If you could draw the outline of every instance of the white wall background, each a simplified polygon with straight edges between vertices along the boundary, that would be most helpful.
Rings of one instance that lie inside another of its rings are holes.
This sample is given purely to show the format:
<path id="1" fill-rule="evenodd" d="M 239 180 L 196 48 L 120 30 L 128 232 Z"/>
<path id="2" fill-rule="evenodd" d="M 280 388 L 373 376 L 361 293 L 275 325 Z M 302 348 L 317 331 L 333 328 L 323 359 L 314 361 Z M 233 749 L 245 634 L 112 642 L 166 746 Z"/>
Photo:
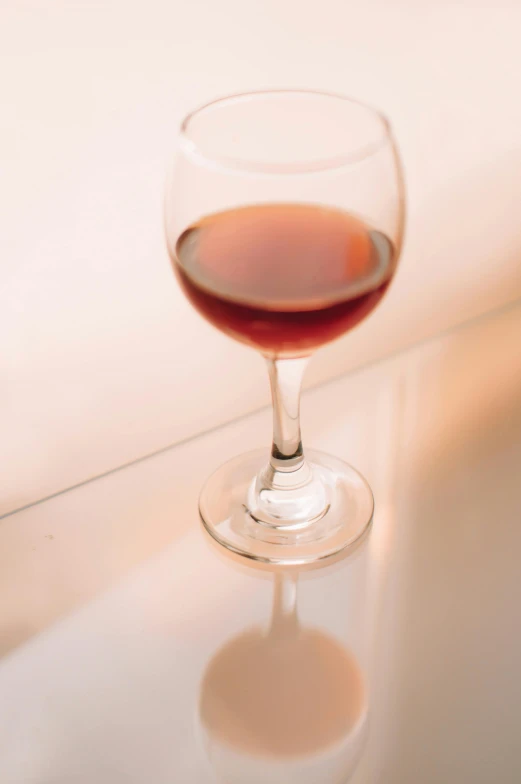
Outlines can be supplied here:
<path id="1" fill-rule="evenodd" d="M 0 335 L 0 514 L 251 410 L 267 401 L 267 385 L 261 360 L 204 324 L 183 299 L 170 271 L 162 234 L 162 193 L 166 166 L 174 150 L 177 124 L 185 111 L 203 100 L 236 90 L 274 86 L 303 86 L 338 90 L 380 106 L 392 119 L 404 156 L 409 194 L 408 241 L 395 285 L 381 308 L 367 323 L 317 356 L 308 378 L 313 384 L 521 296 L 521 102 L 519 98 L 521 4 L 517 2 L 444 2 L 404 0 L 323 0 L 314 4 L 285 0 L 170 0 L 84 2 L 3 0 L 0 5 Z"/>

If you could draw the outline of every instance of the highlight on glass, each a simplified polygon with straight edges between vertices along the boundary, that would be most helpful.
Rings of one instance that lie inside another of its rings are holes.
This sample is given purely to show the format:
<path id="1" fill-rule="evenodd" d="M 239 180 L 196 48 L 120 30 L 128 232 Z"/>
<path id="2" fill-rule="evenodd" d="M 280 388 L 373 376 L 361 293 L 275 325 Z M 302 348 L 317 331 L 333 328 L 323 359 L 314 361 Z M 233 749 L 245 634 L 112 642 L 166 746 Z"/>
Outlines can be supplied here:
<path id="1" fill-rule="evenodd" d="M 400 161 L 389 123 L 381 113 L 361 103 L 338 95 L 306 90 L 277 90 L 234 95 L 208 104 L 188 115 L 182 124 L 175 163 L 168 180 L 165 205 L 167 245 L 175 274 L 185 295 L 199 313 L 222 332 L 260 352 L 266 359 L 273 400 L 273 434 L 271 450 L 252 450 L 222 465 L 207 481 L 200 496 L 200 516 L 207 530 L 218 542 L 241 555 L 269 563 L 289 564 L 310 563 L 334 554 L 353 544 L 371 524 L 374 504 L 370 488 L 360 473 L 340 459 L 302 447 L 299 412 L 301 382 L 308 360 L 315 350 L 352 329 L 373 311 L 389 287 L 398 263 L 404 226 L 404 192 Z"/>

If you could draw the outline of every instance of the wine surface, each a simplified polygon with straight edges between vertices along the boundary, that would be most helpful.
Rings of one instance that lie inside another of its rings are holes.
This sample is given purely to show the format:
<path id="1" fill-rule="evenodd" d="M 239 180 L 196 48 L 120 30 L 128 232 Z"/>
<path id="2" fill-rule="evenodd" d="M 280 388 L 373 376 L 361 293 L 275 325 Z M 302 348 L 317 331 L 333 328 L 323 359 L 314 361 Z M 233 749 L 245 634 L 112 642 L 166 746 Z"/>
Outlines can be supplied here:
<path id="1" fill-rule="evenodd" d="M 185 293 L 197 310 L 216 327 L 238 340 L 253 346 L 267 355 L 293 356 L 304 355 L 357 325 L 378 303 L 387 289 L 395 268 L 395 253 L 392 243 L 384 234 L 370 228 L 359 218 L 338 209 L 308 204 L 264 204 L 238 208 L 210 215 L 189 227 L 178 239 L 173 265 Z"/>

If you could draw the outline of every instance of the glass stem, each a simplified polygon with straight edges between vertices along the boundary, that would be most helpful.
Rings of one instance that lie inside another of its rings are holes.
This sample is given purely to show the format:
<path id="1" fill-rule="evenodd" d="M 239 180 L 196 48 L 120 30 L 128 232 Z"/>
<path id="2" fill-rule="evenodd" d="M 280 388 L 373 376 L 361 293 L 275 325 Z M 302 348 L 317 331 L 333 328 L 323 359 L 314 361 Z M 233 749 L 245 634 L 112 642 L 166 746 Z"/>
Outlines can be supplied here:
<path id="1" fill-rule="evenodd" d="M 304 459 L 300 427 L 300 391 L 308 358 L 267 359 L 273 403 L 273 440 L 269 463 L 254 480 L 250 488 L 247 507 L 253 519 L 267 527 L 280 531 L 301 530 L 323 516 L 328 507 L 327 489 L 314 473 L 313 466 Z"/>
<path id="2" fill-rule="evenodd" d="M 267 358 L 267 362 L 270 380 L 273 409 L 273 438 L 270 462 L 271 469 L 275 472 L 289 473 L 299 471 L 304 465 L 304 458 L 301 438 L 300 421 L 300 395 L 303 377 L 309 357 L 302 358 L 280 359 Z"/>
<path id="3" fill-rule="evenodd" d="M 292 573 L 276 572 L 274 575 L 274 588 L 270 634 L 279 638 L 285 638 L 292 637 L 298 632 L 299 624 L 297 610 L 297 591 L 298 573 Z"/>

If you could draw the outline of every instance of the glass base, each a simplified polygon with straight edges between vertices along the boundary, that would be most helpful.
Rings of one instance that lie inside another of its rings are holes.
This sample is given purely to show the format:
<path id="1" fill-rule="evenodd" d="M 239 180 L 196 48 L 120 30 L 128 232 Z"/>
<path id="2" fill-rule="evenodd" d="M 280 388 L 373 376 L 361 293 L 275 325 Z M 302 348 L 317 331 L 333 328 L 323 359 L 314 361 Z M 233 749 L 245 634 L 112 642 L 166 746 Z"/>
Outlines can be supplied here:
<path id="1" fill-rule="evenodd" d="M 352 467 L 339 459 L 314 450 L 306 450 L 306 462 L 312 473 L 312 481 L 308 486 L 311 500 L 317 497 L 316 491 L 319 487 L 323 505 L 319 514 L 315 509 L 309 520 L 271 517 L 259 516 L 255 503 L 258 480 L 266 468 L 268 457 L 266 450 L 260 449 L 239 456 L 224 464 L 207 480 L 200 497 L 199 510 L 202 521 L 207 531 L 219 544 L 241 556 L 265 563 L 291 566 L 308 564 L 331 557 L 350 547 L 365 534 L 372 521 L 374 506 L 373 495 L 365 479 Z"/>

